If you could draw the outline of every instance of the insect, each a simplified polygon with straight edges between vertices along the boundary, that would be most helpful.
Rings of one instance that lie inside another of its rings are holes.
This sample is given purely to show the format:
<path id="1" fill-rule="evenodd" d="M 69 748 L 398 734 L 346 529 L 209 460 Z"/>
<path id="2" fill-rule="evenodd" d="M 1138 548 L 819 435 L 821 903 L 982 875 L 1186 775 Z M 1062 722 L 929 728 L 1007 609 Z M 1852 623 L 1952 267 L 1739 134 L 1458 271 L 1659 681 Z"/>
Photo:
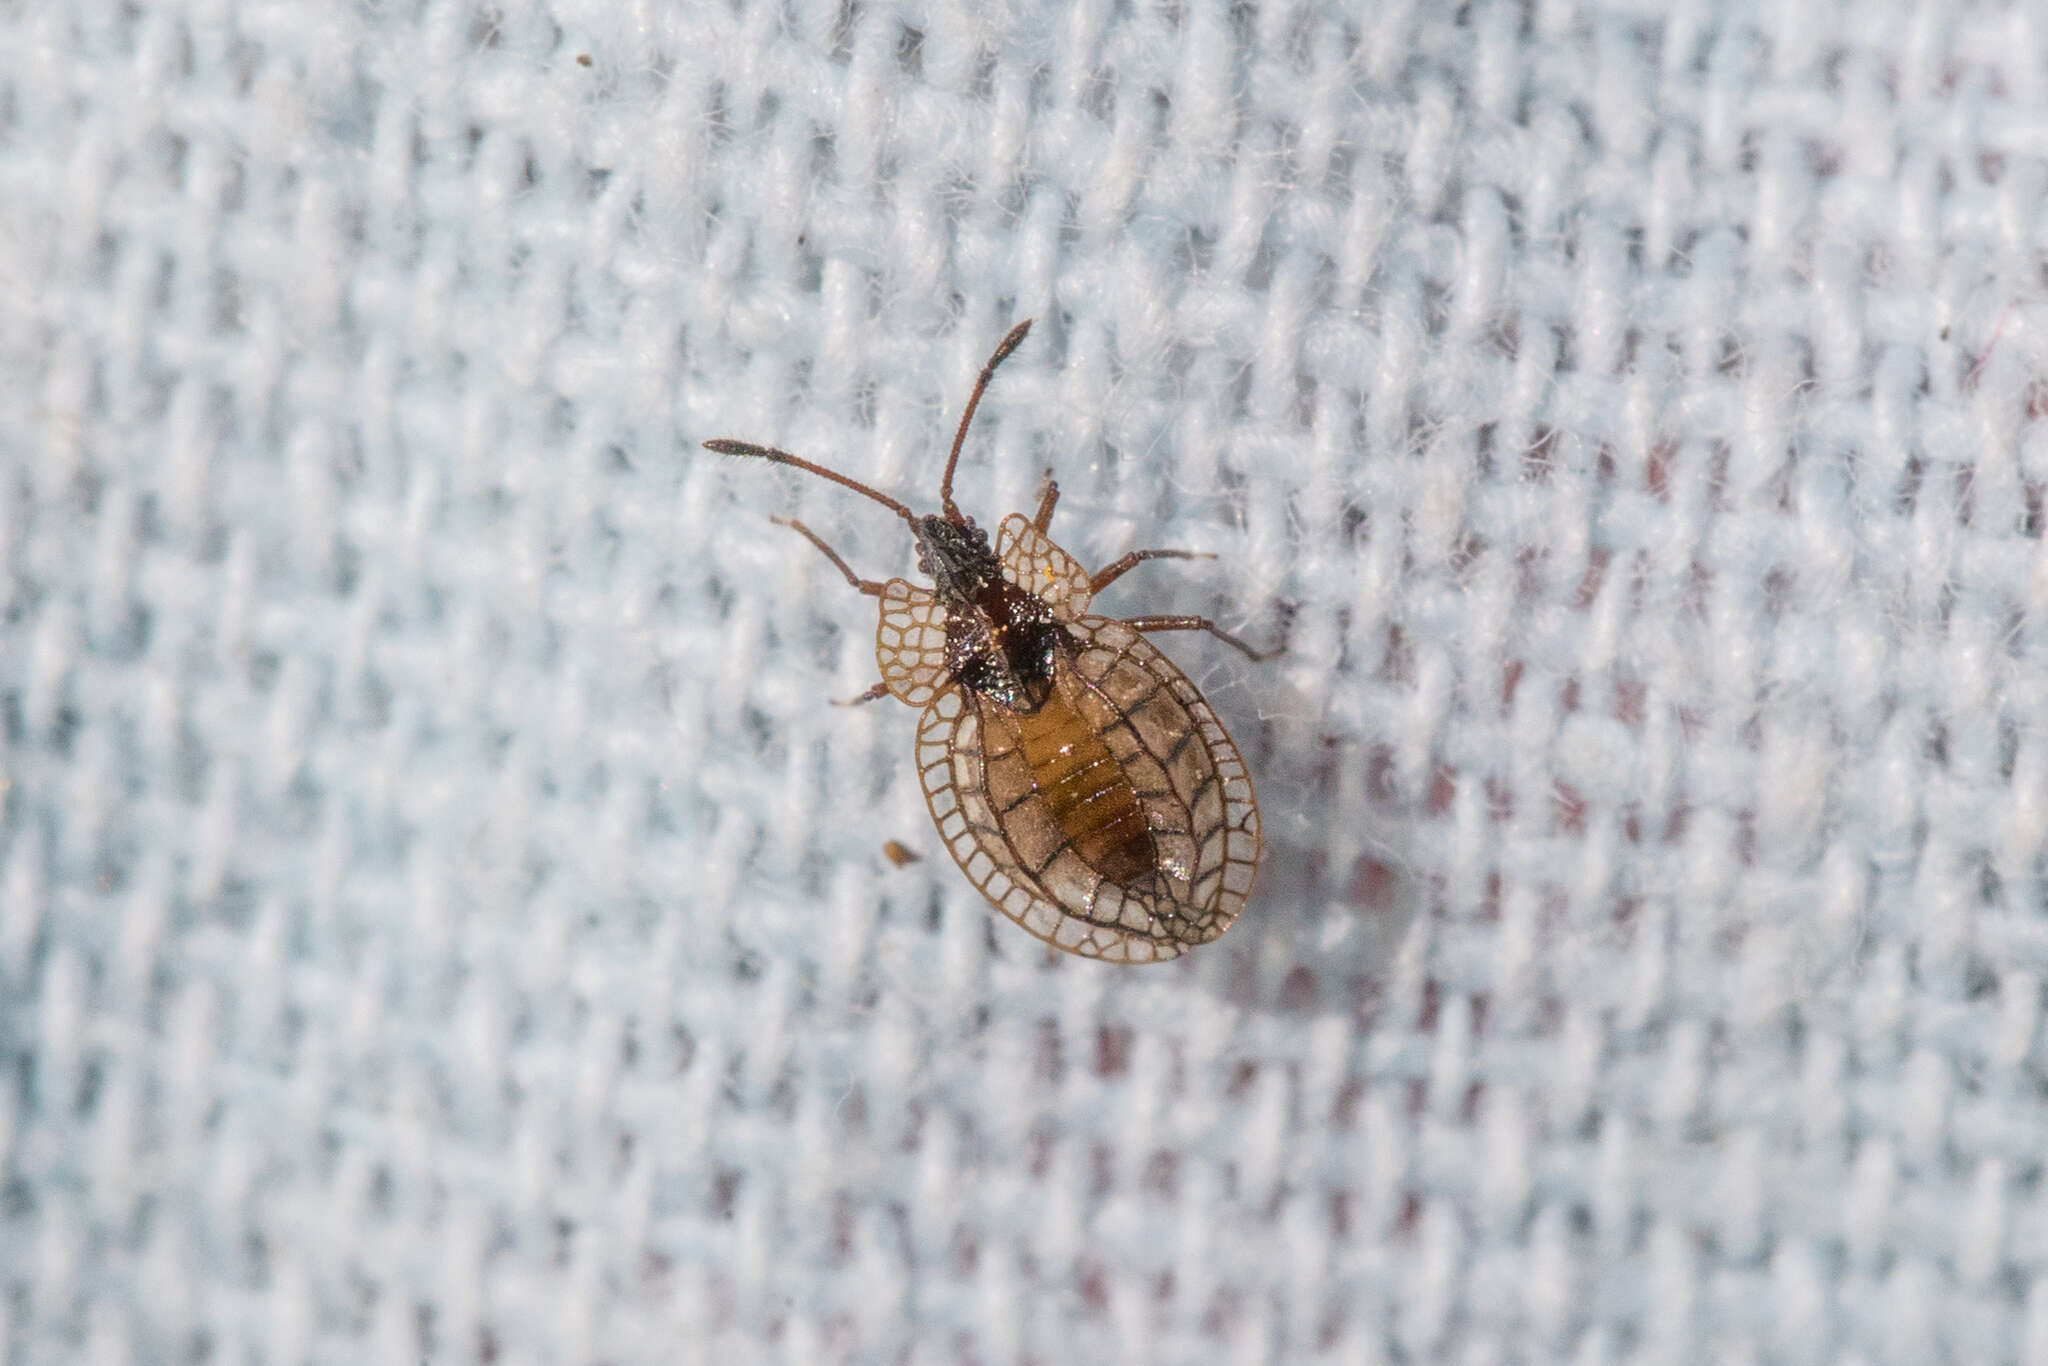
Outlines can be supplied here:
<path id="1" fill-rule="evenodd" d="M 729 439 L 707 441 L 706 449 L 789 465 L 852 489 L 904 518 L 917 542 L 919 568 L 933 586 L 863 579 L 808 526 L 778 518 L 823 553 L 855 589 L 879 600 L 878 682 L 849 705 L 891 696 L 922 710 L 914 753 L 934 825 L 961 869 L 994 907 L 1041 940 L 1082 956 L 1122 962 L 1165 961 L 1223 934 L 1248 899 L 1260 854 L 1260 821 L 1251 781 L 1239 752 L 1201 694 L 1145 635 L 1170 630 L 1205 630 L 1257 661 L 1262 655 L 1201 616 L 1104 617 L 1089 612 L 1094 597 L 1144 560 L 1205 557 L 1183 550 L 1132 550 L 1092 575 L 1047 536 L 1059 489 L 1048 470 L 1033 517 L 1011 514 L 998 527 L 995 543 L 955 504 L 951 487 L 967 430 L 996 368 L 1023 342 L 1030 321 L 1013 327 L 985 363 L 963 411 L 940 482 L 940 513 L 923 516 L 870 486 L 785 451 Z"/>

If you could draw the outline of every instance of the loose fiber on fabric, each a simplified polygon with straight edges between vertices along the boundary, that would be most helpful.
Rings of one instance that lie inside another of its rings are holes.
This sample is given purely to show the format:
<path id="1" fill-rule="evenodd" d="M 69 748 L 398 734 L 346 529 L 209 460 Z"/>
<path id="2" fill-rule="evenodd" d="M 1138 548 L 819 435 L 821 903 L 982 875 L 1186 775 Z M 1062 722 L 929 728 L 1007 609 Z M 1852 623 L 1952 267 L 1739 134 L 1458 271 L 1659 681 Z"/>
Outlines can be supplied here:
<path id="1" fill-rule="evenodd" d="M 2033 3 L 1262 3 L 322 3 L 0 5 L 0 1359 L 8 1363 L 2030 1362 L 2048 1360 L 2048 1074 L 2040 1035 L 2048 929 L 2048 11 Z M 892 701 L 835 708 L 874 680 L 874 606 L 772 517 L 799 516 L 875 578 L 915 572 L 902 523 L 840 487 L 699 448 L 713 436 L 778 444 L 928 509 L 953 423 L 988 350 L 1020 318 L 1037 324 L 987 393 L 956 492 L 988 527 L 1060 477 L 1055 538 L 1092 566 L 1144 545 L 1215 553 L 1141 568 L 1103 595 L 1103 611 L 1202 613 L 1279 657 L 1253 664 L 1199 634 L 1158 637 L 1236 735 L 1257 784 L 1267 839 L 1258 892 L 1227 937 L 1161 969 L 1053 957 L 982 904 L 934 837 L 911 760 L 916 714 Z"/>

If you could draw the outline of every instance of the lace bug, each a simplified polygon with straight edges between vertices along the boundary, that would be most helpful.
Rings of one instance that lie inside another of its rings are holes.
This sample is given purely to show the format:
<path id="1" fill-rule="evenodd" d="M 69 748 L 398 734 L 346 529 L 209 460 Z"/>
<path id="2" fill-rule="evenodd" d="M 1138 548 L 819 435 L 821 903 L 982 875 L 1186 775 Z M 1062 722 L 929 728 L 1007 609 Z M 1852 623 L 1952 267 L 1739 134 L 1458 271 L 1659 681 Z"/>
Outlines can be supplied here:
<path id="1" fill-rule="evenodd" d="M 891 695 L 921 711 L 915 755 L 930 813 L 953 858 L 991 904 L 1034 936 L 1078 955 L 1125 963 L 1167 960 L 1223 934 L 1249 897 L 1260 853 L 1260 823 L 1253 787 L 1239 752 L 1199 691 L 1144 635 L 1165 630 L 1206 630 L 1256 661 L 1264 657 L 1201 616 L 1142 616 L 1120 619 L 1090 614 L 1093 597 L 1146 559 L 1205 557 L 1181 550 L 1133 550 L 1091 575 L 1046 536 L 1059 491 L 1048 470 L 1034 516 L 1005 517 L 994 542 L 954 503 L 952 485 L 966 431 L 994 372 L 1029 333 L 1028 319 L 1011 330 L 984 365 L 964 410 L 941 478 L 939 514 L 922 515 L 859 481 L 779 449 L 728 439 L 706 441 L 707 450 L 787 464 L 852 489 L 903 517 L 917 541 L 920 568 L 933 585 L 862 579 L 808 526 L 779 518 L 823 553 L 855 589 L 880 601 L 876 651 L 882 679 L 852 704 Z"/>

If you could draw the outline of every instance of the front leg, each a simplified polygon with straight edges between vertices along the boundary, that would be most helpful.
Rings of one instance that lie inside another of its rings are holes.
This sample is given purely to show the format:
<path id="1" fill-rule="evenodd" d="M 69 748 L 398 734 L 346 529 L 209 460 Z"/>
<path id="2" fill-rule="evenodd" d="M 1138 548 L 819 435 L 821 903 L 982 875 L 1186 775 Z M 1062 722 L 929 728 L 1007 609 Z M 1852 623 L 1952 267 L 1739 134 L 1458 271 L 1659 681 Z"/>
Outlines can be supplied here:
<path id="1" fill-rule="evenodd" d="M 1046 534 L 1060 492 L 1049 466 L 1042 475 L 1038 506 L 1032 521 L 1033 528 L 1041 534 Z"/>
<path id="2" fill-rule="evenodd" d="M 791 528 L 803 536 L 829 559 L 851 585 L 866 595 L 880 597 L 885 587 L 881 582 L 861 579 L 838 553 L 800 521 L 776 517 L 771 519 L 777 524 Z"/>
<path id="3" fill-rule="evenodd" d="M 1144 549 L 1129 552 L 1093 575 L 1090 581 L 1090 595 L 1097 594 L 1141 562 L 1156 559 L 1179 559 L 1216 558 L 1214 553 L 1172 549 Z"/>

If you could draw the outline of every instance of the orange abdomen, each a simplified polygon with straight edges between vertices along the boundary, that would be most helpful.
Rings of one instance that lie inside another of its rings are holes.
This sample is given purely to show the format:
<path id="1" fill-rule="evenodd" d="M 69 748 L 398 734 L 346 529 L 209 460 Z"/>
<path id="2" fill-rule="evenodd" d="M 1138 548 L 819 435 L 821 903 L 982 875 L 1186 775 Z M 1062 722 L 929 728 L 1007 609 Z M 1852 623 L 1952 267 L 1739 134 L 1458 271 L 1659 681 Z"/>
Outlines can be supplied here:
<path id="1" fill-rule="evenodd" d="M 1087 863 L 1112 882 L 1127 884 L 1155 869 L 1156 848 L 1138 797 L 1123 769 L 1100 736 L 1056 691 L 1036 712 L 1015 715 L 1023 755 L 1034 784 L 1069 845 Z"/>

